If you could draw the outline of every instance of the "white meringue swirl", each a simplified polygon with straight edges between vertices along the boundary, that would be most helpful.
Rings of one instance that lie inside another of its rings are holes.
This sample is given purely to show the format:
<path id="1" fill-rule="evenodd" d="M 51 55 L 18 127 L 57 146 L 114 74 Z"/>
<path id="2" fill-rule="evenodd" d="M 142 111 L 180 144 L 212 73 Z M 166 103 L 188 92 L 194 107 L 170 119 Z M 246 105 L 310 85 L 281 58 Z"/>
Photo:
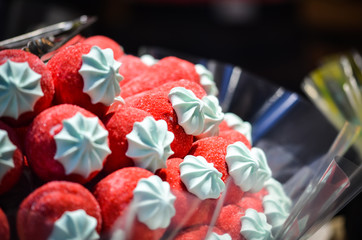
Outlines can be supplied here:
<path id="1" fill-rule="evenodd" d="M 196 72 L 199 74 L 200 78 L 200 82 L 205 91 L 206 91 L 207 95 L 217 96 L 218 94 L 218 89 L 215 83 L 213 74 L 207 68 L 201 64 L 196 64 L 195 67 Z"/>
<path id="2" fill-rule="evenodd" d="M 174 134 L 167 129 L 167 124 L 164 120 L 160 120 L 156 121 L 152 116 L 148 116 L 141 122 L 135 122 L 133 129 L 130 133 L 126 135 L 127 140 L 128 144 L 128 148 L 126 152 L 126 156 L 130 157 L 134 162 L 136 166 L 147 169 L 154 172 L 158 169 L 166 167 L 166 159 L 174 153 L 171 149 L 171 144 L 174 139 Z"/>
<path id="3" fill-rule="evenodd" d="M 186 89 L 182 87 L 174 87 L 169 93 L 168 97 L 176 113 L 178 118 L 178 122 L 183 128 L 187 134 L 197 136 L 201 134 L 205 137 L 210 136 L 214 136 L 218 134 L 219 128 L 219 124 L 222 122 L 224 115 L 220 106 L 217 98 L 213 96 L 206 96 L 201 99 L 197 98 L 195 94 L 190 90 Z"/>
<path id="4" fill-rule="evenodd" d="M 145 54 L 140 57 L 140 58 L 142 62 L 148 66 L 151 66 L 157 63 L 159 60 L 153 57 L 153 56 L 149 54 Z"/>
<path id="5" fill-rule="evenodd" d="M 230 144 L 227 148 L 226 160 L 229 170 L 229 174 L 233 177 L 235 184 L 239 186 L 244 192 L 250 191 L 251 192 L 258 192 L 263 188 L 265 181 L 271 177 L 271 171 L 267 163 L 266 158 L 264 152 L 260 149 L 255 147 L 250 150 L 246 147 L 244 143 L 240 142 L 235 142 L 234 144 Z"/>
<path id="6" fill-rule="evenodd" d="M 63 166 L 67 175 L 74 173 L 78 174 L 86 178 L 93 172 L 102 169 L 104 160 L 111 152 L 108 145 L 108 131 L 99 125 L 99 119 L 96 117 L 86 117 L 78 112 L 72 117 L 62 121 L 63 127 L 61 131 L 54 136 L 56 147 L 56 152 L 54 159 L 61 163 Z"/>
<path id="7" fill-rule="evenodd" d="M 57 220 L 55 221 L 52 232 L 48 238 L 48 240 L 62 240 L 67 239 L 88 240 L 95 240 L 100 239 L 100 237 L 96 230 L 97 224 L 97 219 L 87 214 L 83 209 L 73 211 L 68 211 L 64 212 L 62 216 Z"/>
<path id="8" fill-rule="evenodd" d="M 276 235 L 283 225 L 285 221 L 289 215 L 291 207 L 291 201 L 289 197 L 285 193 L 282 186 L 278 181 L 272 178 L 265 183 L 265 187 L 269 194 L 263 198 L 263 202 L 264 212 L 267 218 L 268 223 L 272 225 L 272 231 L 273 235 Z"/>
<path id="9" fill-rule="evenodd" d="M 4 64 L 0 65 L 0 117 L 4 116 L 9 117 L 16 119 L 22 114 L 26 112 L 33 111 L 35 104 L 44 94 L 41 88 L 40 80 L 42 76 L 31 69 L 28 62 L 14 62 L 8 59 Z"/>
<path id="10" fill-rule="evenodd" d="M 111 105 L 116 97 L 119 97 L 121 90 L 119 84 L 120 81 L 123 80 L 123 76 L 119 74 L 119 70 L 121 63 L 115 60 L 113 56 L 113 51 L 108 48 L 103 50 L 97 46 L 93 46 L 88 54 L 84 54 L 82 57 L 82 65 L 78 72 L 83 78 L 84 83 L 83 92 L 89 95 L 93 104 L 102 103 L 107 106 Z"/>
<path id="11" fill-rule="evenodd" d="M 152 230 L 160 228 L 167 228 L 169 225 L 172 217 L 175 215 L 176 211 L 174 206 L 174 202 L 176 198 L 171 192 L 169 183 L 162 181 L 160 177 L 155 175 L 139 180 L 137 185 L 133 192 L 134 196 L 132 203 L 135 207 L 137 216 L 139 221 L 145 224 Z"/>
<path id="12" fill-rule="evenodd" d="M 222 122 L 224 118 L 224 114 L 217 98 L 214 96 L 206 96 L 202 98 L 202 100 L 205 105 L 203 109 L 204 119 L 204 128 L 201 135 L 198 136 L 198 138 L 202 138 L 206 137 L 217 136 L 219 133 L 219 126 L 221 122 Z"/>
<path id="13" fill-rule="evenodd" d="M 199 198 L 203 200 L 206 199 L 217 199 L 220 195 L 225 189 L 225 183 L 221 180 L 222 174 L 214 167 L 213 163 L 207 162 L 205 158 L 201 156 L 197 156 L 187 155 L 184 159 L 184 161 L 179 165 L 180 169 L 180 176 L 182 181 L 185 185 L 189 192 L 193 193 Z"/>
<path id="14" fill-rule="evenodd" d="M 244 121 L 237 115 L 233 113 L 229 112 L 224 114 L 224 119 L 229 127 L 243 134 L 248 140 L 252 145 L 252 127 L 250 123 L 246 121 Z"/>
<path id="15" fill-rule="evenodd" d="M 266 216 L 262 213 L 257 212 L 255 209 L 250 208 L 246 210 L 245 214 L 241 219 L 241 224 L 242 226 L 240 232 L 247 240 L 269 240 L 273 239 L 271 232 L 271 225 L 268 224 L 266 220 Z"/>

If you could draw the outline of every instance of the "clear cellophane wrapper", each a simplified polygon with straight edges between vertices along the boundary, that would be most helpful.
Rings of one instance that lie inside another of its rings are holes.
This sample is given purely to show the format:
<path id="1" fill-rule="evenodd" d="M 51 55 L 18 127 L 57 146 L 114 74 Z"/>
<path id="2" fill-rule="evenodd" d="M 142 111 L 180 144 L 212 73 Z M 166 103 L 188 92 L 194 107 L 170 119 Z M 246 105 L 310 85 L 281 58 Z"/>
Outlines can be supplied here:
<path id="1" fill-rule="evenodd" d="M 360 155 L 351 147 L 359 141 L 361 126 L 357 124 L 345 121 L 339 130 L 335 128 L 312 103 L 299 94 L 284 89 L 245 71 L 239 67 L 211 60 L 194 57 L 155 47 L 145 47 L 140 49 L 139 55 L 149 54 L 158 59 L 167 56 L 177 56 L 205 66 L 214 74 L 214 79 L 219 90 L 219 100 L 224 112 L 232 112 L 252 124 L 252 137 L 253 147 L 258 147 L 264 150 L 274 178 L 281 182 L 286 193 L 292 201 L 292 208 L 284 224 L 278 231 L 273 233 L 274 239 L 307 239 L 328 221 L 361 191 L 362 169 Z M 209 221 L 204 224 L 208 226 L 208 234 L 211 234 L 219 216 L 220 211 L 224 203 L 226 193 L 216 200 L 214 211 Z M 136 219 L 135 209 L 131 209 L 127 215 L 118 220 L 124 235 L 132 231 L 131 219 Z M 181 223 L 168 229 L 162 239 L 173 239 L 185 226 Z M 195 201 L 189 208 L 189 212 L 185 212 L 184 222 L 188 221 L 202 206 L 202 202 Z M 189 194 L 189 198 L 195 198 L 194 194 Z M 230 183 L 226 182 L 227 191 Z"/>

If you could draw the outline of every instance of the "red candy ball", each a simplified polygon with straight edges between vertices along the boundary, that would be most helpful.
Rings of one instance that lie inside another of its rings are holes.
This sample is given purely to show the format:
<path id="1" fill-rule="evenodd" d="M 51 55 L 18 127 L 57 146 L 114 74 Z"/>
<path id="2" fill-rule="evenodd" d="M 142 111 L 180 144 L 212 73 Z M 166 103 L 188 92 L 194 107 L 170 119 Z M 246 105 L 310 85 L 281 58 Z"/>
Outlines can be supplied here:
<path id="1" fill-rule="evenodd" d="M 240 234 L 241 224 L 241 217 L 245 215 L 245 210 L 247 209 L 244 209 L 236 205 L 231 204 L 225 206 L 221 209 L 220 213 L 215 225 L 217 227 L 222 231 L 226 232 L 230 235 L 232 239 L 239 240 L 245 240 L 245 238 Z"/>
<path id="2" fill-rule="evenodd" d="M 201 200 L 195 195 L 189 192 L 180 177 L 180 170 L 179 166 L 184 160 L 180 158 L 171 158 L 166 161 L 167 168 L 161 169 L 156 173 L 162 180 L 167 181 L 170 185 L 172 193 L 176 196 L 175 204 L 176 214 L 171 220 L 171 224 L 172 228 L 188 227 L 189 226 L 203 224 L 208 224 L 210 223 L 217 200 L 211 199 Z"/>
<path id="3" fill-rule="evenodd" d="M 202 156 L 209 162 L 214 164 L 214 166 L 222 175 L 221 179 L 225 182 L 229 175 L 227 169 L 227 165 L 225 159 L 228 142 L 221 137 L 214 136 L 216 137 L 209 137 L 198 140 L 193 143 L 188 155 L 198 156 Z"/>
<path id="4" fill-rule="evenodd" d="M 105 114 L 109 107 L 100 102 L 93 104 L 89 95 L 83 92 L 84 83 L 83 78 L 78 71 L 79 71 L 82 65 L 82 55 L 87 54 L 90 52 L 92 46 L 87 44 L 79 43 L 78 44 L 72 45 L 60 51 L 50 59 L 47 65 L 51 72 L 55 82 L 55 100 L 57 104 L 62 104 L 66 103 L 80 106 L 88 110 L 101 117 Z"/>
<path id="5" fill-rule="evenodd" d="M 0 116 L 0 119 L 6 123 L 11 126 L 23 126 L 29 124 L 34 117 L 42 111 L 52 105 L 55 90 L 52 75 L 47 66 L 35 55 L 25 51 L 16 49 L 6 50 L 0 51 L 0 65 L 2 65 L 8 60 L 15 62 L 27 62 L 32 70 L 37 73 L 41 75 L 40 84 L 43 95 L 36 101 L 32 111 L 30 111 L 23 113 L 16 119 L 12 117 L 6 116 Z"/>
<path id="6" fill-rule="evenodd" d="M 122 63 L 120 69 L 119 67 L 119 72 L 124 78 L 120 83 L 121 89 L 123 85 L 124 85 L 131 81 L 138 76 L 144 73 L 149 67 L 149 66 L 142 62 L 142 60 L 138 57 L 131 55 L 127 54 L 129 55 L 123 55 L 117 60 Z"/>
<path id="7" fill-rule="evenodd" d="M 82 41 L 84 42 L 82 43 L 88 44 L 92 46 L 97 46 L 103 49 L 109 48 L 112 49 L 114 55 L 114 59 L 116 59 L 116 60 L 122 57 L 124 53 L 124 51 L 122 47 L 117 42 L 110 38 L 106 36 L 100 35 L 93 35 L 95 36 L 88 37 Z"/>
<path id="8" fill-rule="evenodd" d="M 181 80 L 182 79 L 186 79 L 200 84 L 200 78 L 195 69 L 194 64 L 185 60 L 175 57 L 165 57 L 155 64 L 151 66 L 148 70 L 123 86 L 122 90 L 121 95 L 123 99 L 141 92 L 149 90 L 168 82 Z"/>
<path id="9" fill-rule="evenodd" d="M 154 175 L 152 172 L 138 167 L 127 167 L 116 171 L 104 178 L 95 186 L 94 195 L 100 205 L 102 213 L 103 223 L 103 229 L 105 233 L 110 233 L 115 228 L 119 227 L 123 228 L 129 223 L 132 228 L 127 239 L 158 239 L 162 236 L 166 229 L 161 229 L 151 230 L 143 223 L 136 218 L 133 222 L 129 222 L 130 220 L 127 216 L 133 196 L 133 191 L 136 187 L 140 179 L 149 177 Z"/>
<path id="10" fill-rule="evenodd" d="M 126 106 L 130 106 L 132 107 L 141 109 L 148 112 L 157 120 L 165 120 L 168 126 L 168 131 L 171 131 L 174 135 L 175 138 L 171 144 L 171 148 L 174 153 L 171 157 L 178 157 L 182 158 L 186 156 L 191 147 L 193 140 L 193 136 L 186 134 L 184 130 L 178 123 L 177 115 L 172 106 L 166 95 L 162 93 L 154 93 L 152 94 L 143 94 L 137 97 L 130 99 L 126 99 Z"/>
<path id="11" fill-rule="evenodd" d="M 243 143 L 250 149 L 252 147 L 250 143 L 246 137 L 246 136 L 239 132 L 235 130 L 229 130 L 225 131 L 221 131 L 219 132 L 219 136 L 225 139 L 228 143 L 228 144 L 232 144 L 238 141 L 242 142 Z"/>
<path id="12" fill-rule="evenodd" d="M 199 226 L 195 226 L 188 228 L 185 229 L 181 231 L 177 235 L 174 239 L 177 240 L 202 240 L 206 239 L 208 233 L 215 233 L 219 235 L 223 235 L 224 233 L 218 228 L 214 226 L 215 227 L 213 227 L 206 225 L 203 225 Z"/>
<path id="13" fill-rule="evenodd" d="M 97 221 L 96 232 L 101 233 L 102 221 L 101 214 L 99 206 L 93 195 L 85 188 L 80 184 L 62 181 L 53 181 L 40 187 L 23 200 L 19 208 L 17 216 L 17 228 L 20 240 L 32 239 L 36 239 L 40 240 L 48 238 L 52 231 L 54 223 L 62 216 L 65 211 L 72 211 L 82 209 L 90 216 L 94 217 Z"/>
<path id="14" fill-rule="evenodd" d="M 78 106 L 67 104 L 61 104 L 48 109 L 44 111 L 35 118 L 26 135 L 26 153 L 30 167 L 39 177 L 45 181 L 58 180 L 67 180 L 82 183 L 87 182 L 95 176 L 100 170 L 92 172 L 87 178 L 76 173 L 66 174 L 64 166 L 59 162 L 54 159 L 56 151 L 56 143 L 53 137 L 62 130 L 63 126 L 62 121 L 70 118 L 74 116 L 79 112 L 85 117 L 95 118 L 96 116 L 92 113 Z M 102 122 L 98 120 L 100 127 L 105 128 Z"/>
<path id="15" fill-rule="evenodd" d="M 140 109 L 129 107 L 122 107 L 111 113 L 106 116 L 104 122 L 105 126 L 109 133 L 110 148 L 112 152 L 107 158 L 106 162 L 104 166 L 104 171 L 109 173 L 121 168 L 130 166 L 134 166 L 133 160 L 125 155 L 128 148 L 128 142 L 126 136 L 128 134 L 133 130 L 134 123 L 143 121 L 146 116 L 151 116 L 149 113 Z"/>

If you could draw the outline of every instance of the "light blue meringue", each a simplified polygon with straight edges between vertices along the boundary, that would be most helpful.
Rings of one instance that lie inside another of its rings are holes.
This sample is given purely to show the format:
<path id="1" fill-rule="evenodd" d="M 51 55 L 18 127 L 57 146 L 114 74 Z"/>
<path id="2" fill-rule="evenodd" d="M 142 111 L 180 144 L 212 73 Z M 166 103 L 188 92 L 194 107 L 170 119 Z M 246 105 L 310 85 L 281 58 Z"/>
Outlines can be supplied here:
<path id="1" fill-rule="evenodd" d="M 135 122 L 132 131 L 128 134 L 126 136 L 128 144 L 128 148 L 125 154 L 134 161 L 135 165 L 153 172 L 161 168 L 166 168 L 166 159 L 174 153 L 171 148 L 171 144 L 174 139 L 174 135 L 172 132 L 168 131 L 167 124 L 164 120 L 160 120 L 156 121 L 152 116 L 148 116 L 141 122 Z"/>
<path id="2" fill-rule="evenodd" d="M 16 147 L 11 141 L 8 136 L 8 135 L 7 131 L 0 129 L 0 182 L 1 182 L 3 178 L 8 172 L 14 168 L 15 168 L 15 165 L 13 157 Z"/>
<path id="3" fill-rule="evenodd" d="M 87 214 L 83 209 L 72 211 L 67 211 L 63 213 L 63 214 L 54 224 L 53 230 L 47 240 L 63 240 L 67 239 L 88 240 L 95 240 L 100 239 L 100 237 L 96 230 L 97 224 L 97 219 Z"/>
<path id="4" fill-rule="evenodd" d="M 160 228 L 167 228 L 171 222 L 171 218 L 175 215 L 176 211 L 174 206 L 174 202 L 176 198 L 171 192 L 169 183 L 161 180 L 161 178 L 156 175 L 155 175 L 139 180 L 137 185 L 133 192 L 134 197 L 132 201 L 136 210 L 136 213 L 139 221 L 145 224 L 152 230 Z"/>
<path id="5" fill-rule="evenodd" d="M 206 199 L 217 199 L 220 195 L 225 189 L 225 184 L 221 178 L 222 174 L 214 167 L 213 163 L 207 162 L 205 158 L 201 156 L 197 156 L 187 155 L 184 159 L 184 161 L 179 165 L 180 169 L 180 176 L 182 181 L 185 185 L 189 192 L 193 193 L 199 198 L 203 200 Z"/>
<path id="6" fill-rule="evenodd" d="M 182 87 L 174 87 L 169 93 L 168 97 L 177 115 L 178 119 L 178 124 L 182 126 L 184 130 L 187 134 L 196 136 L 205 137 L 216 136 L 219 132 L 219 124 L 223 121 L 224 115 L 220 106 L 217 98 L 213 96 L 206 96 L 201 99 L 197 98 L 195 94 L 192 91 Z"/>
<path id="7" fill-rule="evenodd" d="M 82 57 L 82 65 L 78 72 L 83 78 L 84 85 L 83 92 L 89 95 L 93 104 L 102 103 L 107 106 L 111 105 L 116 97 L 120 97 L 121 89 L 119 85 L 119 81 L 123 80 L 123 76 L 119 74 L 119 70 L 121 63 L 115 60 L 113 56 L 113 52 L 110 48 L 102 49 L 97 46 L 93 46 L 88 54 L 84 54 Z"/>
<path id="8" fill-rule="evenodd" d="M 42 76 L 31 69 L 27 62 L 14 62 L 8 59 L 4 64 L 0 65 L 0 117 L 11 117 L 17 119 L 22 114 L 26 112 L 33 111 L 36 103 L 44 94 L 41 88 L 40 80 Z"/>
<path id="9" fill-rule="evenodd" d="M 205 91 L 206 91 L 207 95 L 217 96 L 219 92 L 217 87 L 215 83 L 213 74 L 205 67 L 201 64 L 195 64 L 195 69 L 198 74 L 199 74 L 200 78 L 200 82 Z"/>
<path id="10" fill-rule="evenodd" d="M 86 178 L 93 172 L 103 169 L 103 163 L 105 159 L 111 152 L 108 145 L 108 131 L 99 125 L 99 119 L 96 117 L 86 117 L 78 112 L 73 117 L 63 120 L 63 127 L 61 131 L 54 136 L 56 147 L 56 152 L 54 159 L 61 163 L 64 168 L 67 175 L 74 173 L 74 174 L 78 174 Z"/>
<path id="11" fill-rule="evenodd" d="M 266 158 L 264 153 L 261 149 L 257 148 L 252 148 L 250 151 L 243 142 L 235 142 L 234 144 L 230 144 L 227 148 L 226 160 L 229 170 L 229 174 L 233 177 L 235 184 L 239 186 L 244 192 L 250 191 L 251 192 L 258 192 L 263 188 L 265 181 L 271 177 L 271 171 L 267 163 Z"/>
<path id="12" fill-rule="evenodd" d="M 255 209 L 250 208 L 246 210 L 245 214 L 241 219 L 241 224 L 242 226 L 240 232 L 247 240 L 269 240 L 273 239 L 273 237 L 271 233 L 271 225 L 267 223 L 266 218 L 266 216 L 262 213 L 257 212 Z"/>
<path id="13" fill-rule="evenodd" d="M 229 112 L 224 114 L 224 119 L 229 127 L 243 134 L 248 140 L 252 145 L 252 127 L 250 123 L 246 121 L 244 121 L 237 115 L 233 113 Z"/>

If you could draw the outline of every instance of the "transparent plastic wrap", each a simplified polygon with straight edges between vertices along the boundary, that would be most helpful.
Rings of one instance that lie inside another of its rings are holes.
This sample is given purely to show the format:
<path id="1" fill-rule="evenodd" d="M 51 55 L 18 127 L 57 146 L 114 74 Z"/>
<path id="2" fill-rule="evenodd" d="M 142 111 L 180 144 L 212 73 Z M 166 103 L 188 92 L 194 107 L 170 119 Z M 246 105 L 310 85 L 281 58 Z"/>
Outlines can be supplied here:
<path id="1" fill-rule="evenodd" d="M 344 129 L 347 121 L 350 126 L 354 126 L 355 130 L 348 134 L 356 136 L 351 147 L 356 156 L 348 159 L 355 160 L 351 164 L 351 175 L 347 174 L 351 182 L 356 181 L 360 175 L 360 168 L 362 160 L 362 135 L 358 129 L 362 127 L 362 113 L 361 109 L 362 103 L 361 94 L 362 72 L 362 59 L 359 51 L 351 50 L 352 51 L 332 55 L 325 57 L 317 68 L 312 71 L 307 75 L 302 83 L 302 89 L 309 98 L 324 115 L 336 129 Z M 338 204 L 343 205 L 342 198 L 348 194 L 353 195 L 353 187 L 344 192 L 336 201 L 335 206 Z M 354 219 L 355 212 L 352 208 L 349 218 Z M 358 190 L 356 187 L 356 195 L 362 191 L 360 186 Z M 344 159 L 339 159 L 335 162 L 348 162 Z M 359 231 L 357 226 L 354 231 Z M 357 201 L 355 204 L 357 209 Z"/>
<path id="2" fill-rule="evenodd" d="M 362 125 L 362 96 L 361 92 L 362 76 L 362 57 L 356 50 L 342 54 L 337 54 L 333 56 L 326 57 L 318 67 L 307 75 L 302 84 L 302 88 L 305 93 L 336 129 L 341 129 L 346 121 L 347 121 L 357 125 Z M 361 137 L 355 142 L 355 150 L 358 151 L 361 157 L 362 142 Z"/>
<path id="3" fill-rule="evenodd" d="M 362 168 L 361 164 L 337 155 L 343 155 L 355 140 L 361 129 L 357 126 L 352 124 L 346 123 L 346 124 L 335 140 L 327 154 L 321 158 L 310 164 L 306 164 L 283 184 L 284 190 L 293 202 L 291 210 L 285 222 L 279 230 L 275 232 L 273 239 L 307 239 L 329 220 L 362 190 L 360 183 L 362 179 Z M 215 201 L 215 207 L 212 216 L 208 221 L 203 223 L 207 230 L 197 234 L 205 234 L 205 239 L 218 229 L 221 220 L 219 217 L 226 216 L 221 214 L 222 208 L 226 206 L 225 197 L 230 189 L 230 180 L 226 185 L 225 194 Z M 137 216 L 137 209 L 131 207 L 130 212 L 119 219 L 112 234 L 112 239 L 117 239 L 122 233 L 125 236 L 132 231 L 134 225 L 132 224 Z M 194 204 L 189 206 L 189 211 L 184 213 L 184 217 L 182 222 L 168 229 L 161 239 L 174 239 L 185 228 L 185 224 L 193 215 L 199 211 L 203 203 L 194 201 Z M 190 192 L 187 197 L 195 198 Z M 236 229 L 241 225 L 235 225 Z M 231 218 L 235 217 L 230 215 Z"/>
<path id="4" fill-rule="evenodd" d="M 306 239 L 312 235 L 316 230 L 329 220 L 362 190 L 362 186 L 360 184 L 362 171 L 362 167 L 357 158 L 353 161 L 340 156 L 344 154 L 356 140 L 361 131 L 360 127 L 349 123 L 346 123 L 328 152 L 324 157 L 309 165 L 305 166 L 292 177 L 284 186 L 287 193 L 294 201 L 295 203 L 291 212 L 283 227 L 283 229 L 277 236 L 278 239 L 298 239 L 296 238 Z"/>
<path id="5" fill-rule="evenodd" d="M 306 239 L 325 223 L 329 220 L 362 190 L 359 180 L 362 178 L 360 154 L 354 152 L 353 159 L 343 157 L 350 147 L 358 143 L 360 136 L 360 125 L 345 121 L 340 128 L 335 128 L 312 103 L 297 94 L 275 85 L 243 70 L 239 67 L 210 60 L 192 57 L 160 48 L 149 48 L 145 47 L 140 50 L 140 55 L 149 54 L 157 58 L 173 55 L 204 65 L 214 74 L 216 84 L 219 90 L 219 99 L 224 112 L 233 112 L 252 125 L 252 138 L 253 146 L 258 147 L 264 150 L 273 173 L 273 177 L 282 183 L 285 191 L 292 200 L 293 206 L 286 222 L 279 232 L 275 235 L 275 239 Z M 214 224 L 210 223 L 210 233 Z"/>

